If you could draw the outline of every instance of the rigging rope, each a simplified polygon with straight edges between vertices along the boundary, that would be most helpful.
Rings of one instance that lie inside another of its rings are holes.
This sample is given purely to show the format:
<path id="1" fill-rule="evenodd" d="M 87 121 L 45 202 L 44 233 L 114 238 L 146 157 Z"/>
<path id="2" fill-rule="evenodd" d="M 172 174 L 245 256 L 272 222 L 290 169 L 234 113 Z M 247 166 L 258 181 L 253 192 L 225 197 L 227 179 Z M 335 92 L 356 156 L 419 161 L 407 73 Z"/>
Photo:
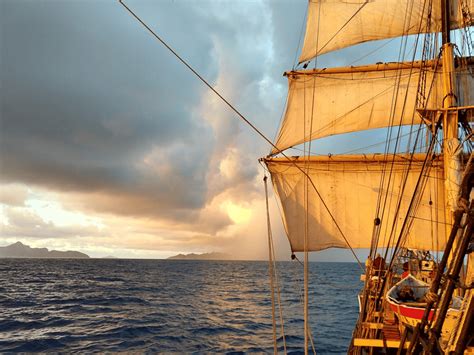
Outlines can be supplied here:
<path id="1" fill-rule="evenodd" d="M 268 244 L 269 259 L 269 263 L 268 268 L 269 266 L 270 286 L 271 297 L 272 313 L 272 324 L 273 340 L 274 354 L 277 354 L 278 352 L 276 333 L 276 325 L 275 306 L 275 302 L 274 275 L 272 259 L 273 259 L 272 246 L 271 240 L 272 238 L 269 209 L 268 200 L 267 175 L 265 175 L 263 180 L 265 188 L 266 208 L 267 222 Z"/>
<path id="2" fill-rule="evenodd" d="M 264 175 L 264 180 L 266 202 L 267 218 L 268 237 L 269 259 L 269 266 L 270 278 L 271 290 L 272 312 L 273 337 L 274 341 L 274 349 L 275 355 L 278 351 L 277 345 L 276 330 L 275 301 L 274 298 L 275 289 L 274 284 L 276 284 L 277 298 L 279 309 L 280 324 L 284 350 L 284 354 L 288 353 L 287 352 L 286 345 L 286 339 L 284 329 L 284 323 L 282 309 L 280 288 L 278 280 L 278 275 L 276 267 L 276 260 L 274 248 L 269 209 L 268 195 L 267 180 L 268 179 L 266 175 Z"/>
<path id="3" fill-rule="evenodd" d="M 273 243 L 273 237 L 271 240 L 271 244 L 273 255 L 273 259 L 275 275 L 277 293 L 278 297 L 279 313 L 281 325 L 281 332 L 283 335 L 284 347 L 286 353 L 286 346 L 284 329 L 283 325 L 284 325 L 282 310 L 281 302 L 280 287 L 278 281 L 278 275 L 276 265 L 275 249 Z M 303 292 L 301 285 L 296 281 L 300 281 L 295 277 L 294 279 L 298 287 L 299 291 L 298 293 L 300 302 L 302 306 L 304 305 Z M 312 332 L 310 327 L 309 332 L 309 338 L 312 348 L 313 354 L 316 354 L 316 351 L 313 338 Z M 296 255 L 292 253 L 291 260 L 296 260 L 300 265 L 304 267 L 304 263 L 300 261 Z M 269 172 L 265 165 L 260 163 L 265 172 Z M 279 202 L 274 195 L 276 205 L 280 210 Z M 283 213 L 279 210 L 280 215 Z"/>
<path id="4" fill-rule="evenodd" d="M 297 47 L 295 52 L 295 56 L 293 61 L 293 65 L 292 67 L 294 71 L 299 64 L 297 61 L 298 54 L 299 48 L 300 48 L 303 36 L 303 32 L 307 18 L 308 14 L 308 7 L 306 7 L 305 15 L 304 15 L 300 30 L 299 38 Z"/>
<path id="5" fill-rule="evenodd" d="M 302 279 L 298 279 L 296 276 L 294 277 L 295 283 L 298 287 L 299 291 L 298 293 L 299 297 L 299 300 L 302 306 L 304 304 L 304 300 L 303 298 L 304 296 L 303 291 L 299 282 Z M 309 328 L 309 338 L 311 345 L 313 353 L 314 354 L 316 354 L 316 350 L 315 347 L 311 328 Z M 297 256 L 293 253 L 291 256 L 291 259 L 297 262 L 300 266 L 304 267 L 304 263 L 300 260 L 299 260 Z M 298 275 L 297 272 L 294 274 Z M 296 263 L 295 266 L 297 267 Z"/>
<path id="6" fill-rule="evenodd" d="M 383 222 L 387 203 L 387 199 L 389 195 L 394 162 L 394 156 L 392 162 L 388 176 L 387 189 L 387 192 L 384 199 L 383 194 L 386 176 L 386 173 L 382 173 L 380 181 L 379 188 L 380 193 L 378 198 L 375 218 Z M 387 131 L 385 151 L 384 154 L 387 158 L 390 150 L 393 125 L 395 118 L 395 111 L 397 103 L 401 77 L 401 71 L 399 71 L 395 81 L 396 87 L 392 99 L 390 113 L 390 125 Z M 374 228 L 373 244 L 371 250 L 370 258 L 374 259 L 380 236 L 382 226 L 380 223 L 377 228 Z M 400 47 L 398 57 L 398 61 L 400 62 L 406 52 L 407 38 L 407 34 L 404 33 Z M 401 126 L 399 126 L 394 148 L 394 153 L 396 152 L 400 134 Z M 407 21 L 409 20 L 409 16 L 406 16 L 404 20 L 404 24 L 403 28 L 406 28 Z M 408 10 L 410 2 L 407 2 L 405 13 L 412 13 Z M 400 117 L 400 123 L 403 116 L 404 109 L 403 107 Z M 410 69 L 410 79 L 412 74 L 413 63 Z M 380 215 L 380 210 L 382 210 L 382 215 Z M 390 206 L 391 200 L 390 198 L 389 204 Z M 414 54 L 415 56 L 416 50 L 415 49 Z"/>
<path id="7" fill-rule="evenodd" d="M 388 173 L 388 177 L 386 172 L 382 174 L 379 187 L 380 192 L 377 203 L 371 247 L 369 257 L 374 259 L 378 248 L 380 236 L 382 229 L 382 222 L 387 208 L 390 209 L 393 193 L 390 192 L 395 161 L 395 154 L 399 145 L 401 134 L 401 121 L 406 108 L 408 91 L 407 89 L 404 97 L 398 130 L 397 129 L 395 144 L 393 148 L 393 156 Z M 401 70 L 396 80 L 396 88 L 392 97 L 390 120 L 391 125 L 387 131 L 386 143 L 384 155 L 388 157 L 390 151 L 392 138 L 393 125 L 395 118 L 395 110 L 397 103 L 401 77 Z M 393 219 L 393 224 L 388 242 L 382 242 L 386 247 L 384 255 L 386 261 L 391 238 L 395 231 L 397 216 L 399 212 L 402 197 L 408 178 L 408 168 L 402 179 L 402 186 L 398 187 L 402 190 L 397 204 L 396 213 Z M 407 34 L 404 34 L 402 40 L 399 52 L 399 62 L 405 56 L 408 38 Z M 377 307 L 387 278 L 383 278 L 383 282 L 378 292 L 378 296 L 373 304 L 369 304 L 369 308 Z M 404 12 L 410 15 L 405 17 L 405 21 L 404 28 L 406 28 L 407 20 L 411 16 L 413 9 L 413 1 L 409 7 L 410 2 L 407 2 L 407 7 Z M 369 290 L 364 286 L 365 291 L 363 301 L 362 309 L 366 310 Z M 370 310 L 360 317 L 358 323 L 369 320 Z M 419 37 L 419 33 L 416 38 L 413 54 L 412 63 L 416 56 Z M 416 148 L 416 144 L 421 130 L 418 129 L 414 148 L 411 156 L 413 157 Z M 409 73 L 408 86 L 410 82 L 414 68 L 412 64 Z M 422 80 L 421 74 L 417 85 L 419 87 Z M 426 0 L 423 5 L 423 13 L 425 10 Z M 385 184 L 385 178 L 389 178 L 386 185 Z M 385 198 L 383 198 L 384 189 L 386 191 Z M 367 275 L 372 271 L 370 270 L 365 274 Z M 390 193 L 390 199 L 387 200 Z M 422 70 L 423 65 L 419 68 Z M 366 314 L 367 318 L 363 319 Z M 420 23 L 420 31 L 421 29 L 421 21 Z M 384 232 L 384 240 L 386 234 Z"/>
<path id="8" fill-rule="evenodd" d="M 354 251 L 329 208 L 323 199 L 319 191 L 316 187 L 310 176 L 281 150 L 241 113 L 227 100 L 207 81 L 189 64 L 159 36 L 132 10 L 125 4 L 123 0 L 118 0 L 121 5 L 143 26 L 184 65 L 195 75 L 213 92 L 241 119 L 248 125 L 262 138 L 275 149 L 309 179 L 311 185 L 315 191 L 339 232 L 348 246 L 360 267 L 363 271 L 363 267 L 361 262 Z"/>
<path id="9" fill-rule="evenodd" d="M 383 188 L 385 184 L 386 174 L 382 174 L 380 184 L 380 193 L 377 206 L 376 218 L 383 221 L 386 210 L 390 208 L 394 194 L 389 192 L 392 184 L 392 179 L 394 163 L 394 157 L 390 166 L 385 197 L 382 202 Z M 395 209 L 396 214 L 393 220 L 393 224 L 389 236 L 388 241 L 385 240 L 386 234 L 384 232 L 384 240 L 382 244 L 387 246 L 383 257 L 386 259 L 391 241 L 395 232 L 396 223 L 395 223 L 401 204 L 401 196 Z M 371 254 L 373 258 L 378 247 L 382 227 L 381 224 L 378 228 L 374 228 L 374 233 Z M 392 99 L 391 122 L 394 120 L 395 108 L 397 104 L 400 81 L 398 80 L 397 88 Z M 423 87 L 423 64 L 420 68 L 420 77 L 418 81 L 418 85 L 416 105 L 417 107 L 421 96 L 420 93 L 420 83 Z M 402 179 L 402 186 L 400 186 L 401 191 L 400 195 L 402 195 L 406 185 L 408 177 L 408 172 L 412 162 L 410 162 Z M 397 151 L 401 136 L 401 125 L 399 125 L 393 153 Z M 387 133 L 387 144 L 384 154 L 388 155 L 390 148 L 390 141 L 388 138 L 391 137 L 392 127 L 390 127 Z M 406 108 L 408 91 L 406 91 L 402 106 L 402 112 L 400 117 L 400 121 Z M 407 36 L 405 36 L 405 42 L 401 46 L 399 54 L 399 59 L 406 50 L 407 42 Z M 417 129 L 415 143 L 411 156 L 415 153 L 417 144 L 420 134 L 421 129 Z M 418 43 L 420 35 L 417 35 L 414 48 L 412 62 L 414 61 L 416 55 Z M 409 74 L 409 84 L 414 69 L 412 64 Z M 431 14 L 431 0 L 428 6 L 428 14 Z M 413 4 L 409 11 L 407 2 L 407 12 L 411 13 L 413 9 Z M 435 79 L 434 75 L 428 97 L 430 93 Z M 423 13 L 425 12 L 426 4 L 425 0 L 423 7 Z M 422 32 L 421 29 L 422 22 L 420 26 L 418 33 Z M 426 62 L 426 58 L 422 57 L 422 62 Z M 423 54 L 426 54 L 425 48 L 423 48 Z M 410 137 L 413 130 L 413 124 L 410 133 Z M 383 214 L 380 217 L 380 208 Z M 387 201 L 389 194 L 391 198 Z M 427 45 L 425 41 L 424 47 Z M 428 27 L 430 23 L 428 20 Z M 437 61 L 436 68 L 438 63 Z"/>
<path id="10" fill-rule="evenodd" d="M 304 191 L 305 217 L 304 244 L 304 322 L 304 351 L 305 355 L 308 355 L 308 344 L 311 332 L 309 320 L 309 242 L 309 219 L 310 215 L 309 210 L 309 188 L 308 184 L 309 174 L 309 163 L 305 163 L 306 177 L 304 183 L 305 187 Z M 315 107 L 316 76 L 313 76 L 312 88 L 311 111 L 309 129 L 309 136 L 313 130 L 314 113 Z M 315 35 L 316 37 L 316 48 L 318 48 L 319 43 L 321 6 L 319 2 L 318 9 L 318 24 Z M 308 143 L 307 155 L 306 152 L 306 148 L 307 142 L 304 143 L 304 158 L 309 160 L 311 149 L 312 139 Z M 316 55 L 314 62 L 314 68 L 317 69 L 318 58 Z M 306 117 L 304 117 L 304 132 L 306 136 Z M 304 95 L 304 104 L 306 104 L 306 95 Z M 306 82 L 305 80 L 304 90 L 306 90 Z M 304 109 L 304 116 L 306 116 L 306 109 Z M 313 346 L 313 352 L 315 353 L 314 344 Z"/>
<path id="11" fill-rule="evenodd" d="M 387 246 L 391 244 L 392 238 L 394 238 L 396 231 L 396 226 L 397 224 L 396 219 L 400 211 L 401 203 L 401 197 L 397 204 L 395 212 L 396 212 L 393 222 L 388 241 Z M 427 156 L 433 153 L 436 141 L 437 141 L 436 134 L 437 130 L 439 127 L 437 124 L 431 140 L 429 150 L 428 148 Z M 403 235 L 403 229 L 405 226 L 406 220 L 411 216 L 408 212 L 403 223 L 399 238 L 406 238 L 410 227 L 406 229 L 406 233 L 407 234 Z M 403 183 L 402 190 L 401 188 L 402 194 L 405 189 L 408 177 L 408 169 L 410 169 L 412 162 L 410 158 L 410 163 L 407 169 L 407 174 Z M 420 135 L 418 130 L 415 140 L 415 144 L 411 153 L 411 158 L 415 153 L 416 149 L 416 145 L 418 141 Z M 415 203 L 416 209 L 421 200 L 422 193 L 416 198 L 420 199 Z M 428 94 L 428 98 L 431 92 L 434 82 L 433 78 Z M 385 260 L 387 257 L 389 249 L 387 248 L 385 252 Z M 396 247 L 392 252 L 392 258 L 395 254 Z M 439 61 L 436 62 L 435 71 L 436 72 Z M 414 194 L 417 195 L 417 188 L 415 188 Z M 412 218 L 410 223 L 409 227 L 413 222 Z M 423 167 L 421 174 L 423 174 Z M 411 204 L 409 210 L 410 212 Z M 424 184 L 423 187 L 424 190 Z"/>
<path id="12" fill-rule="evenodd" d="M 320 48 L 316 47 L 316 52 L 317 50 L 316 57 L 316 58 L 323 49 L 340 33 L 354 18 L 369 2 L 367 1 L 365 1 L 354 13 L 341 27 L 338 31 L 336 31 L 332 37 L 328 39 L 328 41 Z M 319 26 L 319 21 L 318 23 L 318 28 Z"/>
<path id="13" fill-rule="evenodd" d="M 134 12 L 125 4 L 123 0 L 118 0 L 121 5 L 139 22 L 163 45 L 183 64 L 195 75 L 213 92 L 224 102 L 247 124 L 258 134 L 266 141 L 277 149 L 269 139 L 255 126 L 244 116 L 227 100 L 205 79 L 189 64 L 159 36 Z"/>
<path id="14" fill-rule="evenodd" d="M 425 170 L 430 168 L 431 164 L 427 164 L 433 160 L 428 158 L 432 155 L 436 140 L 433 137 L 430 148 L 425 157 L 421 171 L 416 184 L 414 194 L 411 200 L 405 217 L 402 225 L 400 233 L 395 246 L 392 250 L 392 257 L 389 264 L 387 268 L 390 271 L 392 268 L 395 260 L 395 256 L 398 250 L 402 244 L 402 241 L 407 234 L 411 226 L 413 219 L 409 220 L 413 212 L 413 209 L 417 207 L 419 202 L 419 196 L 421 195 L 427 180 L 427 174 L 424 174 Z M 387 278 L 383 278 L 382 284 L 380 290 L 378 294 L 375 302 L 378 303 L 381 297 L 387 281 Z M 420 185 L 422 186 L 420 193 Z"/>

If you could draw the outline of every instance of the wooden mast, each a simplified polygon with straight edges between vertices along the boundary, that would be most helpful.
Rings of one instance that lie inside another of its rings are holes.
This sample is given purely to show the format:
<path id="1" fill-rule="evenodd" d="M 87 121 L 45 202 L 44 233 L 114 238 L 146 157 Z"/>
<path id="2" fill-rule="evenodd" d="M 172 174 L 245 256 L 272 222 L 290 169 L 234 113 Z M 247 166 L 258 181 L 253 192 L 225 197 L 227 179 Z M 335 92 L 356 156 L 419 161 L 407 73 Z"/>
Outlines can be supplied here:
<path id="1" fill-rule="evenodd" d="M 447 271 L 451 277 L 458 277 L 462 267 L 464 253 L 460 254 L 458 247 L 460 237 L 459 228 L 454 224 L 455 216 L 455 212 L 458 208 L 458 199 L 459 189 L 461 182 L 461 175 L 460 154 L 458 132 L 458 110 L 444 110 L 443 115 L 443 149 L 446 205 L 445 214 L 446 221 L 447 235 L 451 234 L 453 242 L 451 253 L 447 250 L 448 256 L 449 264 Z M 450 0 L 441 0 L 442 22 L 442 54 L 443 76 L 443 88 L 444 92 L 443 103 L 443 109 L 454 108 L 458 107 L 457 98 L 455 91 L 455 79 L 454 56 L 453 51 L 454 45 L 451 41 L 450 34 Z M 438 341 L 450 301 L 455 290 L 455 282 L 448 282 L 448 289 L 437 303 L 438 311 L 438 316 L 431 328 L 428 338 L 429 340 L 425 352 L 431 353 L 436 350 L 435 345 Z M 465 244 L 471 238 L 463 238 Z M 438 271 L 443 273 L 443 269 Z"/>
<path id="2" fill-rule="evenodd" d="M 447 234 L 449 234 L 453 221 L 453 214 L 457 204 L 457 200 L 458 188 L 460 184 L 460 172 L 458 126 L 458 114 L 457 110 L 445 110 L 443 116 L 443 146 L 444 166 L 445 188 L 447 200 L 446 212 Z M 441 0 L 442 12 L 442 55 L 443 87 L 444 91 L 443 106 L 444 109 L 452 108 L 457 106 L 457 97 L 455 93 L 455 81 L 454 58 L 453 51 L 454 45 L 451 41 L 450 36 L 450 0 Z"/>
<path id="3" fill-rule="evenodd" d="M 454 222 L 454 213 L 457 208 L 458 202 L 459 187 L 461 182 L 460 143 L 458 136 L 458 110 L 453 108 L 458 107 L 457 96 L 455 90 L 456 85 L 455 81 L 456 77 L 455 74 L 454 55 L 453 53 L 454 45 L 451 41 L 450 30 L 450 0 L 441 0 L 442 20 L 442 57 L 443 89 L 444 93 L 443 100 L 443 109 L 452 108 L 443 112 L 443 146 L 444 168 L 446 209 L 445 207 L 446 235 L 449 235 Z M 452 254 L 453 259 L 457 248 L 457 239 L 455 237 Z"/>

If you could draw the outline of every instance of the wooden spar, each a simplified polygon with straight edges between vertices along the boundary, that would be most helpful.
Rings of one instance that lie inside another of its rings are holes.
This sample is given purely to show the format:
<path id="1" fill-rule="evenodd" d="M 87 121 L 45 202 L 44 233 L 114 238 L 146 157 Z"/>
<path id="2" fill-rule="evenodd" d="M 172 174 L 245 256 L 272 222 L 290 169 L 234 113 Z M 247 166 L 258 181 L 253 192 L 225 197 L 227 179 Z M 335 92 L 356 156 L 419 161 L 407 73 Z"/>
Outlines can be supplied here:
<path id="1" fill-rule="evenodd" d="M 441 0 L 441 4 L 442 26 L 442 43 L 445 44 L 450 43 L 450 0 Z"/>
<path id="2" fill-rule="evenodd" d="M 264 159 L 265 162 L 272 163 L 270 162 L 287 163 L 292 165 L 295 163 L 301 163 L 303 164 L 309 161 L 313 162 L 379 162 L 383 163 L 390 162 L 405 162 L 409 161 L 422 163 L 426 159 L 426 154 L 420 153 L 411 155 L 399 154 L 394 155 L 378 154 L 365 154 L 343 155 L 319 156 L 294 156 L 286 158 L 287 157 L 268 157 Z M 441 162 L 441 158 L 435 155 L 434 163 Z"/>
<path id="3" fill-rule="evenodd" d="M 439 264 L 435 277 L 431 285 L 429 293 L 431 295 L 427 299 L 427 303 L 422 320 L 416 327 L 413 335 L 411 339 L 412 343 L 407 353 L 411 354 L 416 351 L 415 347 L 419 340 L 425 336 L 424 331 L 425 327 L 428 323 L 428 316 L 432 307 L 438 302 L 438 291 L 440 287 L 442 278 L 444 274 L 444 270 L 448 263 L 448 258 L 450 257 L 456 237 L 460 228 L 463 217 L 466 212 L 464 208 L 458 208 L 454 214 L 454 223 L 448 239 L 442 259 Z M 471 191 L 474 187 L 474 166 L 472 157 L 467 164 L 461 185 L 460 196 L 461 205 L 467 205 L 470 197 Z M 454 270 L 451 275 L 459 275 L 460 268 L 468 243 L 459 249 L 457 256 L 457 261 L 461 263 L 459 265 L 452 264 Z M 442 318 L 441 324 L 435 324 L 433 332 L 431 334 L 439 336 L 444 319 L 438 315 L 438 320 Z M 449 304 L 452 294 L 448 298 L 444 295 L 443 302 Z M 468 233 L 463 234 L 465 238 L 464 243 L 472 237 Z M 470 215 L 471 224 L 473 217 Z M 457 265 L 459 270 L 455 269 Z M 440 329 L 435 333 L 437 328 Z M 445 290 L 450 291 L 446 287 Z M 434 343 L 433 338 L 431 343 Z M 427 346 L 434 346 L 432 344 Z"/>
<path id="4" fill-rule="evenodd" d="M 461 221 L 465 211 L 458 210 L 456 214 L 454 219 L 454 223 L 445 248 L 442 259 L 439 264 L 437 270 L 435 277 L 431 284 L 430 291 L 429 290 L 430 297 L 427 298 L 427 305 L 420 323 L 416 326 L 412 338 L 413 349 L 411 346 L 409 349 L 408 354 L 411 354 L 414 349 L 415 344 L 416 345 L 420 335 L 424 332 L 425 327 L 428 322 L 428 317 L 432 308 L 438 300 L 437 294 L 441 283 L 442 277 L 444 274 L 444 270 L 448 262 L 448 258 L 451 252 L 455 238 L 461 225 Z"/>
<path id="5" fill-rule="evenodd" d="M 472 324 L 474 324 L 474 295 L 470 292 L 468 303 L 464 313 L 459 332 L 457 336 L 456 342 L 454 350 L 455 354 L 463 354 L 468 345 L 467 343 L 469 339 L 471 330 L 472 328 Z"/>
<path id="6" fill-rule="evenodd" d="M 451 260 L 447 274 L 447 280 L 440 300 L 437 318 L 429 331 L 425 352 L 430 353 L 434 350 L 439 339 L 449 305 L 452 299 L 461 271 L 465 254 L 472 236 L 473 230 L 472 204 L 468 207 L 473 175 L 472 156 L 469 161 L 462 183 L 460 179 L 460 172 L 461 166 L 458 155 L 455 151 L 459 149 L 458 128 L 458 119 L 457 110 L 448 110 L 457 106 L 457 97 L 455 93 L 455 74 L 453 49 L 454 45 L 450 42 L 449 11 L 450 7 L 449 0 L 441 0 L 442 16 L 442 35 L 443 43 L 442 50 L 444 99 L 442 108 L 447 109 L 443 114 L 443 148 L 445 184 L 447 200 L 447 204 L 445 213 L 447 226 L 452 228 L 450 236 L 452 248 L 447 248 L 443 257 L 444 262 Z M 431 292 L 433 297 L 432 304 L 437 298 L 437 289 L 444 267 L 440 264 Z M 426 313 L 430 311 L 428 305 L 422 322 L 415 331 L 414 337 L 415 341 L 419 333 L 423 336 L 423 328 L 426 323 Z M 466 213 L 467 224 L 463 234 L 458 234 L 460 219 Z M 455 191 L 451 191 L 453 182 L 462 188 L 457 192 L 460 196 L 459 202 L 453 199 Z M 413 346 L 409 348 L 409 353 L 416 350 Z"/>
<path id="7" fill-rule="evenodd" d="M 439 308 L 437 318 L 430 333 L 431 337 L 439 337 L 441 332 L 454 291 L 457 286 L 456 284 L 462 267 L 464 258 L 473 234 L 474 226 L 474 219 L 472 215 L 472 211 L 470 211 L 467 219 L 468 223 L 461 241 L 460 242 L 457 252 L 454 257 L 448 274 L 443 297 L 442 297 Z M 430 341 L 430 347 L 434 346 L 435 341 Z M 471 205 L 470 209 L 472 209 Z"/>
<path id="8" fill-rule="evenodd" d="M 460 143 L 458 136 L 458 116 L 457 111 L 445 111 L 443 117 L 443 147 L 444 167 L 446 207 L 445 211 L 446 231 L 448 234 L 453 223 L 454 217 L 454 213 L 457 209 L 457 202 L 461 180 L 461 166 L 459 154 Z M 454 44 L 450 42 L 450 0 L 441 0 L 442 12 L 442 35 L 443 39 L 442 52 L 442 71 L 444 95 L 443 102 L 443 108 L 452 108 L 457 106 L 457 98 L 460 94 L 456 92 L 456 77 L 454 61 Z M 457 251 L 457 241 L 461 236 L 454 240 L 453 254 L 451 258 L 455 259 Z"/>
<path id="9" fill-rule="evenodd" d="M 284 73 L 284 76 L 295 75 L 312 75 L 333 74 L 356 73 L 364 72 L 385 71 L 397 70 L 413 68 L 413 69 L 428 68 L 434 69 L 435 67 L 440 68 L 443 66 L 443 61 L 433 59 L 435 60 L 407 62 L 395 62 L 383 63 L 360 66 L 353 66 L 329 68 L 290 71 Z M 474 57 L 462 58 L 466 60 L 468 65 L 474 65 Z M 455 62 L 456 66 L 460 64 L 460 60 L 458 57 Z"/>
<path id="10" fill-rule="evenodd" d="M 421 108 L 423 109 L 417 109 L 417 112 L 421 112 L 419 113 L 421 114 L 425 112 L 436 112 L 443 111 L 441 112 L 450 111 L 462 111 L 464 110 L 469 111 L 474 110 L 474 106 L 472 105 L 468 105 L 470 106 L 462 106 L 450 107 L 431 109 L 425 108 L 427 109 Z"/>
<path id="11" fill-rule="evenodd" d="M 375 339 L 359 338 L 355 338 L 353 343 L 355 347 L 364 347 L 385 348 L 398 348 L 400 345 L 400 341 L 396 340 Z M 404 347 L 405 348 L 409 348 L 407 347 L 411 344 L 409 342 L 405 342 Z"/>
<path id="12" fill-rule="evenodd" d="M 362 327 L 370 329 L 379 329 L 379 330 L 383 329 L 383 323 L 364 322 L 363 322 L 362 325 Z"/>
<path id="13" fill-rule="evenodd" d="M 460 171 L 461 167 L 456 151 L 459 145 L 458 132 L 458 118 L 457 111 L 448 110 L 444 112 L 443 123 L 443 151 L 445 171 L 446 191 L 447 200 L 446 217 L 446 221 L 448 225 L 452 225 L 453 217 L 453 212 L 456 210 L 457 196 L 453 196 L 453 192 L 448 184 L 449 181 L 455 182 L 459 187 L 460 183 Z M 457 96 L 455 92 L 456 85 L 455 80 L 454 55 L 453 52 L 454 44 L 450 42 L 449 11 L 450 7 L 449 0 L 441 0 L 442 16 L 442 34 L 443 38 L 442 55 L 443 83 L 444 94 L 443 103 L 443 108 L 448 109 L 457 107 Z"/>

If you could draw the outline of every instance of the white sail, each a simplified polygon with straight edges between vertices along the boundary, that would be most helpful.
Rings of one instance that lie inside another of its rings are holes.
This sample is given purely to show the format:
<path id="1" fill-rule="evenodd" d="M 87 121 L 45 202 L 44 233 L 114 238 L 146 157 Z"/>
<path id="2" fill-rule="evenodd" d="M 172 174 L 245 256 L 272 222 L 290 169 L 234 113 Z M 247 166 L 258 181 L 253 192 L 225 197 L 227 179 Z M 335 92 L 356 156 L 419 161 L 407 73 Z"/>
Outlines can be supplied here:
<path id="1" fill-rule="evenodd" d="M 456 70 L 456 92 L 458 93 L 457 102 L 457 106 L 470 106 L 474 104 L 474 57 L 471 57 L 464 59 L 464 63 L 462 63 L 462 68 L 458 60 L 457 64 L 460 66 Z M 469 121 L 473 120 L 472 116 L 468 116 Z M 468 113 L 472 114 L 472 110 Z"/>
<path id="2" fill-rule="evenodd" d="M 428 8 L 430 1 L 420 0 L 320 0 L 310 0 L 308 8 L 306 31 L 300 62 L 308 61 L 318 55 L 360 43 L 419 33 L 437 32 L 441 30 L 441 1 L 432 1 L 432 9 Z M 451 29 L 461 28 L 472 24 L 467 21 L 474 19 L 474 0 L 451 0 Z M 462 4 L 471 11 L 469 16 L 463 19 L 462 12 Z M 431 22 L 428 27 L 429 10 L 431 14 Z"/>
<path id="3" fill-rule="evenodd" d="M 352 248 L 370 248 L 374 223 L 381 176 L 388 167 L 383 160 L 383 155 L 363 156 L 312 157 L 308 160 L 293 158 L 293 163 L 283 158 L 274 158 L 265 160 L 271 173 L 273 184 L 281 202 L 285 228 L 293 251 L 304 251 L 305 222 L 308 217 L 308 251 L 316 251 L 332 247 L 349 248 L 318 195 L 302 172 L 293 164 L 295 163 L 303 169 L 308 169 L 308 173 L 331 213 L 337 222 Z M 405 246 L 416 249 L 431 250 L 443 250 L 445 243 L 443 171 L 440 163 L 436 163 L 431 170 Z M 414 192 L 424 159 L 424 154 L 415 155 L 409 170 L 407 158 L 395 157 L 390 186 L 381 189 L 385 192 L 389 191 L 388 199 L 389 203 L 381 223 L 381 245 L 387 245 L 388 240 L 382 240 L 395 222 L 397 232 L 399 232 Z M 400 213 L 394 222 L 396 203 L 401 193 L 400 187 L 407 173 L 407 183 L 401 199 Z M 305 192 L 308 198 L 305 204 Z M 389 163 L 393 159 L 388 157 Z"/>
<path id="4" fill-rule="evenodd" d="M 428 99 L 423 104 L 425 108 L 432 109 L 443 106 L 443 90 L 441 76 L 441 64 L 431 61 L 427 63 L 416 62 L 412 63 L 394 63 L 355 67 L 323 69 L 288 72 L 289 90 L 286 111 L 272 154 L 311 140 L 338 134 L 399 125 L 420 124 L 421 118 L 415 112 L 417 93 L 423 66 L 424 77 Z M 474 92 L 474 80 L 470 70 L 472 70 L 472 60 L 469 60 L 470 67 L 457 71 L 458 84 L 469 97 L 460 97 L 461 102 L 470 102 Z"/>
<path id="5" fill-rule="evenodd" d="M 386 65 L 372 66 L 372 70 L 362 71 L 355 69 L 341 72 L 335 71 L 316 70 L 312 76 L 308 73 L 296 72 L 288 74 L 289 90 L 286 112 L 275 146 L 280 150 L 318 138 L 344 133 L 398 125 L 419 124 L 421 119 L 415 112 L 415 103 L 420 75 L 420 69 L 413 69 L 400 63 L 402 70 L 383 70 Z M 435 74 L 433 69 L 429 69 L 426 81 L 430 84 L 434 81 L 428 107 L 438 107 L 442 102 L 442 89 L 439 71 Z M 398 67 L 392 64 L 391 68 Z"/>

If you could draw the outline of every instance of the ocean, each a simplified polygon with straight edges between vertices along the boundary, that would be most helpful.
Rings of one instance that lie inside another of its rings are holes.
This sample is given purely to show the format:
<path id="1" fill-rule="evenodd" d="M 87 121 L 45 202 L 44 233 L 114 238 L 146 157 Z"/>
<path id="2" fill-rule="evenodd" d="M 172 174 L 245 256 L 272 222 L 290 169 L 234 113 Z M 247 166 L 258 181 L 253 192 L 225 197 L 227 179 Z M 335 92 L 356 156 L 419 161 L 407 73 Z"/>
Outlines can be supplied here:
<path id="1" fill-rule="evenodd" d="M 93 259 L 0 259 L 0 352 L 148 352 L 222 353 L 245 352 L 273 352 L 271 304 L 269 289 L 268 264 L 264 262 L 157 260 Z M 359 281 L 360 271 L 356 263 L 316 263 L 310 263 L 310 320 L 316 350 L 319 354 L 346 353 L 358 312 L 357 294 L 363 284 Z M 302 266 L 296 261 L 278 263 L 286 345 L 289 354 L 303 352 Z M 283 351 L 283 340 L 279 335 L 278 348 Z"/>

